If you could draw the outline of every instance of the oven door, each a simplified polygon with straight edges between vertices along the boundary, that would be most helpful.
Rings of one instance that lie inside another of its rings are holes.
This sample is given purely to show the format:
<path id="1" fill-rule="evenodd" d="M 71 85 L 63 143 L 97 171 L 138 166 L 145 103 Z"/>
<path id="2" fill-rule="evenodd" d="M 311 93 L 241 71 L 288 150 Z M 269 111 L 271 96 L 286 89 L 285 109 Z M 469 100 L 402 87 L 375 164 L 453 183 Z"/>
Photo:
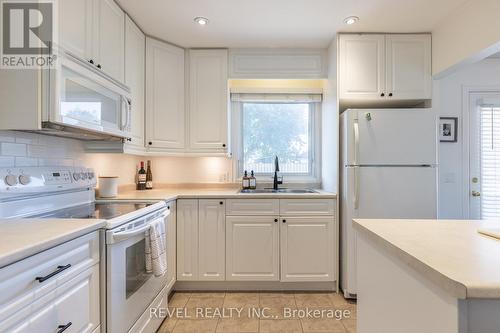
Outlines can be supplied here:
<path id="1" fill-rule="evenodd" d="M 130 94 L 125 86 L 93 68 L 89 65 L 67 55 L 60 59 L 60 66 L 51 72 L 51 97 L 52 109 L 49 118 L 50 122 L 113 136 L 125 138 L 129 136 L 131 115 L 131 103 Z"/>
<path id="2" fill-rule="evenodd" d="M 166 209 L 144 219 L 130 222 L 123 226 L 111 230 L 106 233 L 107 253 L 107 270 L 106 274 L 107 290 L 107 325 L 109 333 L 120 333 L 127 332 L 137 320 L 166 284 L 167 274 L 157 278 L 152 274 L 146 272 L 145 263 L 145 247 L 146 243 L 145 232 L 149 227 L 150 222 L 160 219 L 165 221 L 170 212 Z"/>

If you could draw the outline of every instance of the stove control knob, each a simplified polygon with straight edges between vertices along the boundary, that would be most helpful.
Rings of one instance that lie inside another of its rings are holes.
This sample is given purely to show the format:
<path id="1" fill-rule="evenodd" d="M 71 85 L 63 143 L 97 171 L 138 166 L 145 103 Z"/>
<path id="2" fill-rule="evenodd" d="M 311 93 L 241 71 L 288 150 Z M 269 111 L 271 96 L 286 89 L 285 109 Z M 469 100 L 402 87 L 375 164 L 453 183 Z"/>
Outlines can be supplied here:
<path id="1" fill-rule="evenodd" d="M 29 175 L 20 175 L 19 178 L 19 183 L 23 185 L 28 185 L 31 181 L 31 176 Z"/>
<path id="2" fill-rule="evenodd" d="M 86 172 L 82 172 L 80 173 L 80 177 L 82 180 L 86 180 L 87 178 L 87 173 Z"/>
<path id="3" fill-rule="evenodd" d="M 73 179 L 76 181 L 80 180 L 80 174 L 75 172 L 74 174 L 73 172 Z"/>
<path id="4" fill-rule="evenodd" d="M 88 172 L 88 179 L 92 180 L 94 177 L 94 173 L 92 172 Z"/>
<path id="5" fill-rule="evenodd" d="M 7 175 L 5 178 L 5 183 L 9 186 L 13 186 L 17 184 L 17 177 L 14 175 Z"/>

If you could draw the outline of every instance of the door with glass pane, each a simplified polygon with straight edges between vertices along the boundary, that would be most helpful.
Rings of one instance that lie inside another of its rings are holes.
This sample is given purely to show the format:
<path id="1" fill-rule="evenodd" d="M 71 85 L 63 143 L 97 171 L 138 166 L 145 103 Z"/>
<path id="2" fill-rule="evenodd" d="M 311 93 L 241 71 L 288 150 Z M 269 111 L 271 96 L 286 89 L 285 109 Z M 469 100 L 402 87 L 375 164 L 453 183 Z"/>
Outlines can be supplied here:
<path id="1" fill-rule="evenodd" d="M 470 143 L 469 204 L 469 212 L 470 218 L 477 219 L 496 219 L 500 218 L 500 91 L 498 92 L 472 94 L 470 101 L 470 129 L 469 133 Z"/>

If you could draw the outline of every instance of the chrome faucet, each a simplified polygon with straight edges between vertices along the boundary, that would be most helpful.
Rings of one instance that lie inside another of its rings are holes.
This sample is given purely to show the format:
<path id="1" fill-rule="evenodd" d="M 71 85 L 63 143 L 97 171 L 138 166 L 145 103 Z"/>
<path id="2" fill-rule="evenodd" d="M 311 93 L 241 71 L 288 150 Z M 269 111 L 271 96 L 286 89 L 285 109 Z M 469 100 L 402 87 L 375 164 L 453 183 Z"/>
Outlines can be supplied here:
<path id="1" fill-rule="evenodd" d="M 280 171 L 279 167 L 279 163 L 278 156 L 276 156 L 275 159 L 275 166 L 274 177 L 273 186 L 273 190 L 278 190 L 278 185 L 283 184 L 283 177 L 278 177 L 278 172 Z"/>

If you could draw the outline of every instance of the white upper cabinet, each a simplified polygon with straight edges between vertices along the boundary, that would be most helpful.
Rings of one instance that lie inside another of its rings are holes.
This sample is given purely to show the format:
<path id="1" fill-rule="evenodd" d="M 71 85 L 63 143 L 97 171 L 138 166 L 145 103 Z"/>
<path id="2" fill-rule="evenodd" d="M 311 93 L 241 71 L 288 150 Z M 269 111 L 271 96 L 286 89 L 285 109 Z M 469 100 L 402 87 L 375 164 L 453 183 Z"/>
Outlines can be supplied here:
<path id="1" fill-rule="evenodd" d="M 97 4 L 96 8 L 98 12 L 94 15 L 99 18 L 97 24 L 99 32 L 97 35 L 96 42 L 97 47 L 94 53 L 96 55 L 97 65 L 105 72 L 122 83 L 124 80 L 124 60 L 125 44 L 124 28 L 125 14 L 117 4 L 112 0 L 96 0 Z"/>
<path id="2" fill-rule="evenodd" d="M 339 67 L 340 81 L 340 99 L 375 99 L 380 98 L 384 91 L 385 85 L 385 39 L 384 35 L 340 35 L 340 52 L 339 57 L 340 63 Z"/>
<path id="3" fill-rule="evenodd" d="M 340 100 L 362 100 L 380 101 L 403 100 L 425 100 L 431 98 L 432 83 L 431 72 L 431 36 L 426 34 L 395 34 L 391 35 L 369 34 L 358 35 L 354 34 L 347 34 L 339 36 L 339 64 Z"/>
<path id="4" fill-rule="evenodd" d="M 60 33 L 60 44 L 65 50 L 73 55 L 91 63 L 108 75 L 121 82 L 124 82 L 124 61 L 125 45 L 124 26 L 125 14 L 117 4 L 112 0 L 65 0 L 59 1 Z"/>
<path id="5" fill-rule="evenodd" d="M 386 70 L 387 76 L 386 80 L 388 97 L 396 99 L 430 99 L 432 95 L 431 58 L 431 35 L 386 35 Z"/>
<path id="6" fill-rule="evenodd" d="M 176 150 L 182 152 L 185 147 L 185 108 L 184 101 L 185 97 L 184 80 L 184 49 L 147 37 L 146 42 L 146 146 L 153 151 L 158 148 L 164 148 Z"/>
<path id="7" fill-rule="evenodd" d="M 127 148 L 139 150 L 144 150 L 144 124 L 145 112 L 144 113 L 145 104 L 145 36 L 142 31 L 138 28 L 132 20 L 127 15 L 125 23 L 125 83 L 131 90 L 132 99 L 131 130 L 130 135 L 131 141 L 126 144 Z"/>
<path id="8" fill-rule="evenodd" d="M 59 6 L 59 20 L 60 43 L 63 48 L 70 53 L 80 58 L 88 61 L 92 59 L 93 27 L 94 0 L 65 0 L 58 2 Z"/>
<path id="9" fill-rule="evenodd" d="M 227 151 L 228 123 L 228 50 L 216 49 L 210 50 L 189 50 L 189 146 L 192 151 L 198 151 L 210 150 L 212 152 L 222 152 Z"/>

